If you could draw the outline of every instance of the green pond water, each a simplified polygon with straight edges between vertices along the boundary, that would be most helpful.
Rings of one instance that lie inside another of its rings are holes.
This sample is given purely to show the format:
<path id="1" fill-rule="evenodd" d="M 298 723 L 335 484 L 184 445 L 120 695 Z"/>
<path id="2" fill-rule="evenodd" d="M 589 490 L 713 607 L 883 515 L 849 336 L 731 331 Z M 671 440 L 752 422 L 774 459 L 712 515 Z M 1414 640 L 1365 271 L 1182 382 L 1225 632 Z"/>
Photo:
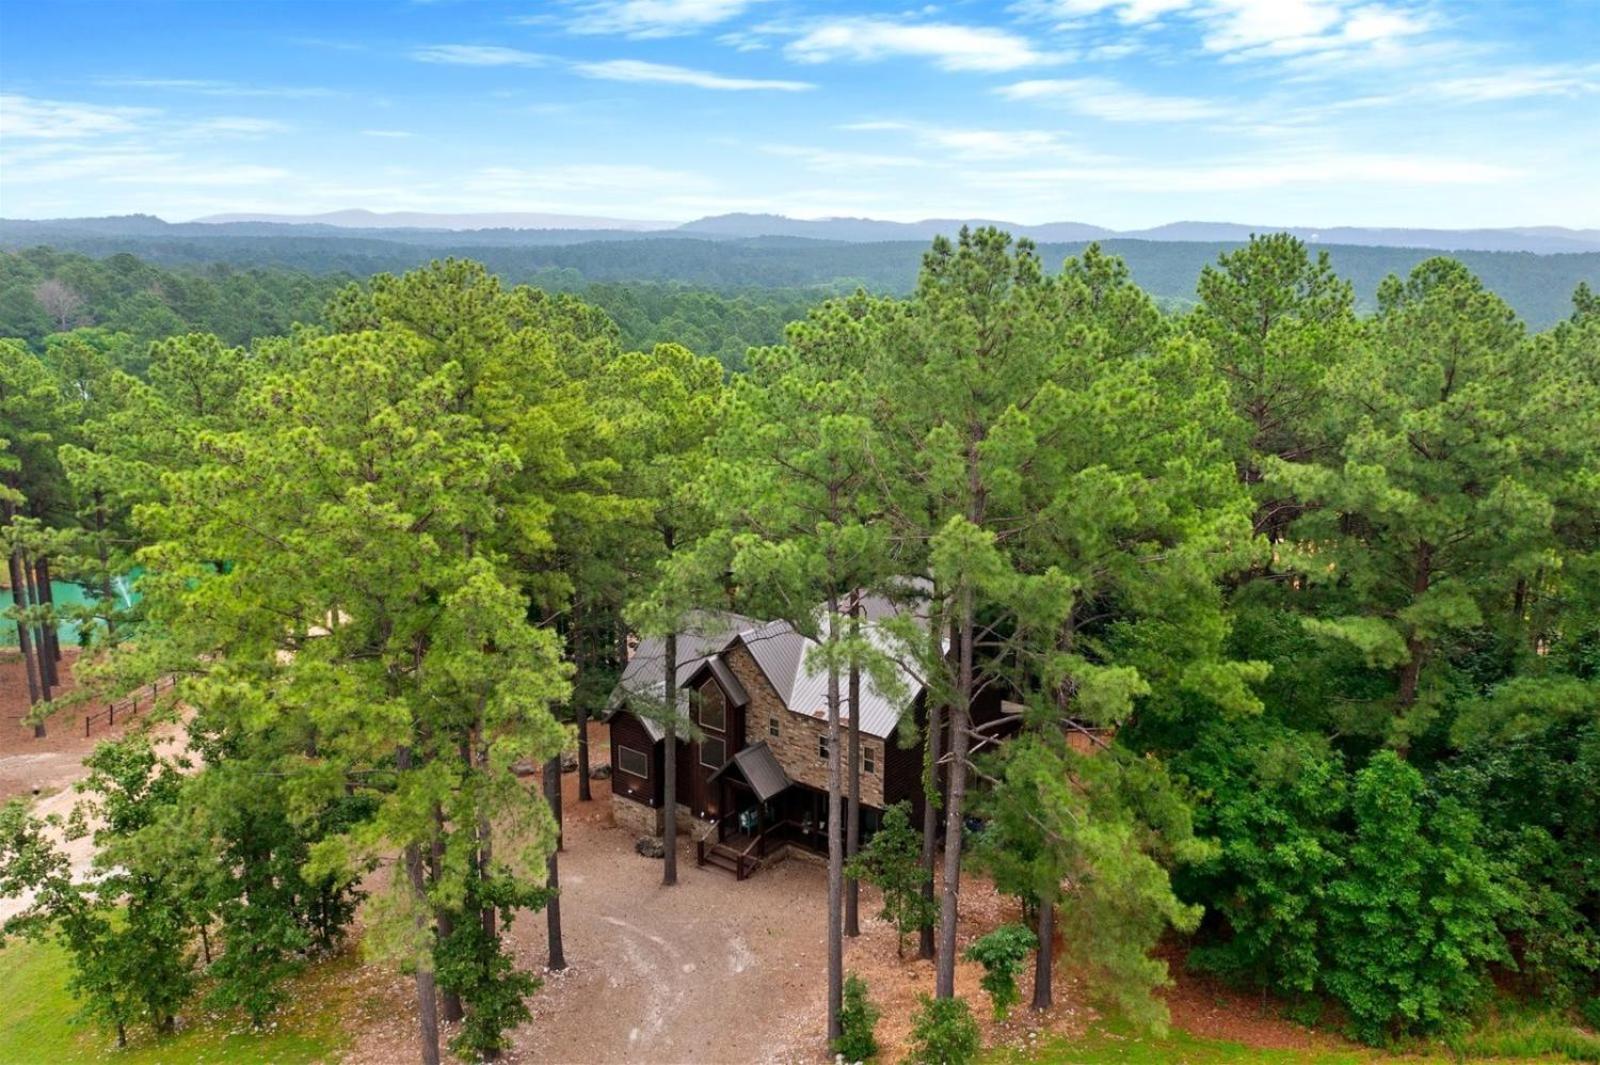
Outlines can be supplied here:
<path id="1" fill-rule="evenodd" d="M 51 586 L 53 600 L 58 611 L 63 611 L 69 606 L 95 602 L 96 597 L 87 596 L 81 586 L 70 582 L 52 581 Z M 15 604 L 11 589 L 0 589 L 0 646 L 16 646 L 18 642 L 16 622 L 2 615 Z M 75 621 L 63 621 L 59 627 L 59 638 L 64 645 L 75 646 L 79 641 L 79 623 Z M 119 578 L 117 589 L 118 594 L 124 595 L 130 603 L 137 600 L 137 594 L 131 591 L 126 580 Z"/>

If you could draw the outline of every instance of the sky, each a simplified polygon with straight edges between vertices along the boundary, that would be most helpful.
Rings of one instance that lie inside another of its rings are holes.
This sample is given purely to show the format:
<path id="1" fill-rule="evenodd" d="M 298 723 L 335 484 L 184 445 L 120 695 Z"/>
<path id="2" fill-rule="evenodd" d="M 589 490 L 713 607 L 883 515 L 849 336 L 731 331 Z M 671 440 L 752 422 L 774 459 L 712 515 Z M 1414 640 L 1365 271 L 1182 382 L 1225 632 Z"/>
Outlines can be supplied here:
<path id="1" fill-rule="evenodd" d="M 0 216 L 40 218 L 149 212 L 174 221 L 233 211 L 536 211 L 675 222 L 730 211 L 887 218 L 970 217 L 1022 222 L 1079 221 L 1126 229 L 1182 220 L 1458 228 L 1524 225 L 1600 226 L 1600 0 L 974 0 L 910 6 L 853 1 L 703 0 L 187 2 L 0 0 Z"/>

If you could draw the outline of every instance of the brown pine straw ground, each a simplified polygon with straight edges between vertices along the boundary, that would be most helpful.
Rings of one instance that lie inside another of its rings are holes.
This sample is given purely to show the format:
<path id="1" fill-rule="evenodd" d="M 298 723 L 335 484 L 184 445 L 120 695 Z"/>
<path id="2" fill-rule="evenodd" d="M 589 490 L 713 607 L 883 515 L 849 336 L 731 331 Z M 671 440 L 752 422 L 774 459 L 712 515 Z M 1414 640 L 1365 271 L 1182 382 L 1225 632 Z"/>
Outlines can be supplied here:
<path id="1" fill-rule="evenodd" d="M 681 840 L 679 887 L 660 887 L 661 862 L 636 856 L 633 835 L 612 822 L 609 781 L 593 781 L 593 802 L 578 803 L 576 773 L 563 774 L 566 848 L 562 855 L 564 936 L 569 970 L 547 975 L 545 915 L 524 913 L 511 928 L 510 941 L 518 965 L 544 975 L 544 987 L 529 1002 L 534 1018 L 516 1031 L 509 1062 L 816 1062 L 829 1060 L 823 1040 L 826 877 L 821 865 L 792 858 L 740 882 L 721 870 L 695 867 L 693 842 Z M 18 722 L 28 699 L 20 657 L 0 651 L 0 800 L 40 789 L 42 804 L 71 803 L 70 783 L 84 775 L 81 760 L 97 743 L 133 725 L 99 726 L 84 740 L 81 708 L 57 716 L 41 741 Z M 846 968 L 868 981 L 870 999 L 883 1010 L 877 1032 L 884 1062 L 903 1058 L 918 995 L 933 992 L 933 965 L 914 959 L 915 941 L 907 940 L 908 957 L 897 958 L 893 928 L 876 918 L 879 898 L 862 890 L 862 937 L 846 941 Z M 1274 1016 L 1267 1003 L 1183 971 L 1179 954 L 1168 955 L 1177 983 L 1166 994 L 1175 1025 L 1200 1036 L 1292 1050 L 1343 1044 Z M 343 975 L 355 1006 L 347 1022 L 353 1038 L 342 1060 L 377 1065 L 416 1059 L 416 1016 L 413 983 L 384 964 L 360 963 Z M 957 992 L 970 1002 L 989 1046 L 1025 1047 L 1043 1034 L 1078 1034 L 1095 1018 L 1080 984 L 1057 964 L 1055 1009 L 1039 1015 L 1027 1010 L 1033 972 L 1022 974 L 1023 1005 L 996 1024 L 978 984 L 980 967 L 964 961 L 957 965 Z M 1020 913 L 1017 901 L 999 895 L 984 877 L 964 876 L 959 948 Z M 590 732 L 593 764 L 608 762 L 607 729 L 596 723 Z M 382 892 L 388 873 L 380 871 L 367 887 Z M 71 652 L 63 670 L 64 690 L 71 690 Z M 528 782 L 533 800 L 539 795 L 536 777 Z"/>
<path id="2" fill-rule="evenodd" d="M 563 775 L 566 846 L 561 858 L 566 972 L 546 975 L 544 987 L 529 1001 L 534 1019 L 517 1030 L 509 1062 L 818 1062 L 830 1060 L 824 1042 L 826 873 L 822 866 L 792 858 L 740 882 L 721 870 L 695 867 L 693 844 L 682 841 L 677 888 L 660 888 L 661 863 L 633 853 L 634 836 L 613 824 L 608 781 L 593 781 L 594 801 L 578 803 L 576 773 Z M 902 1060 L 919 994 L 933 993 L 933 964 L 915 959 L 915 940 L 908 940 L 908 957 L 897 958 L 893 928 L 877 918 L 878 896 L 863 889 L 861 938 L 846 941 L 846 968 L 867 980 L 870 998 L 884 1011 L 877 1028 L 881 1061 Z M 1275 1016 L 1261 1000 L 1185 973 L 1176 953 L 1168 958 L 1178 983 L 1166 993 L 1174 1025 L 1200 1036 L 1292 1050 L 1345 1044 Z M 963 960 L 957 967 L 957 992 L 969 1002 L 983 1029 L 985 1046 L 1025 1047 L 1045 1034 L 1078 1035 L 1096 1018 L 1082 986 L 1059 962 L 1055 977 L 1056 1007 L 1040 1015 L 1026 1008 L 1032 992 L 1031 965 L 1020 980 L 1023 1000 L 1005 1023 L 995 1023 L 979 982 L 981 967 Z M 344 1060 L 372 1065 L 415 1058 L 415 1008 L 411 982 L 368 965 L 361 976 L 364 998 L 380 1002 Z M 985 877 L 964 876 L 959 948 L 1021 913 L 1015 900 L 999 895 Z M 541 973 L 546 957 L 546 923 L 543 913 L 520 916 L 510 934 L 518 964 Z M 605 727 L 593 725 L 590 758 L 599 765 L 609 757 Z"/>

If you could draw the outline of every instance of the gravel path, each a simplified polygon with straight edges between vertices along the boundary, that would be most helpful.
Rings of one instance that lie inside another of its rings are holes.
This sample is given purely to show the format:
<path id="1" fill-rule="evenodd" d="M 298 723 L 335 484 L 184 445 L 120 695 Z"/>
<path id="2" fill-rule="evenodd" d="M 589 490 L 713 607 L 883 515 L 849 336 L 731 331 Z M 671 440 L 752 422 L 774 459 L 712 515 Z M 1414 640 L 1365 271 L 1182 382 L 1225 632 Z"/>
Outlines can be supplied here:
<path id="1" fill-rule="evenodd" d="M 565 776 L 566 848 L 561 855 L 564 941 L 569 970 L 547 977 L 547 987 L 532 1000 L 533 1021 L 518 1032 L 517 1059 L 546 1062 L 774 1062 L 819 1060 L 823 1051 L 820 1031 L 825 953 L 825 878 L 823 870 L 802 861 L 788 860 L 738 883 L 728 872 L 695 866 L 693 845 L 685 842 L 679 857 L 679 884 L 671 889 L 660 886 L 661 863 L 635 855 L 632 835 L 611 825 L 609 787 L 597 780 L 593 803 L 577 803 L 575 774 Z M 512 932 L 519 958 L 530 967 L 541 967 L 547 953 L 543 915 L 520 918 Z M 603 740 L 594 744 L 597 760 L 606 751 Z"/>

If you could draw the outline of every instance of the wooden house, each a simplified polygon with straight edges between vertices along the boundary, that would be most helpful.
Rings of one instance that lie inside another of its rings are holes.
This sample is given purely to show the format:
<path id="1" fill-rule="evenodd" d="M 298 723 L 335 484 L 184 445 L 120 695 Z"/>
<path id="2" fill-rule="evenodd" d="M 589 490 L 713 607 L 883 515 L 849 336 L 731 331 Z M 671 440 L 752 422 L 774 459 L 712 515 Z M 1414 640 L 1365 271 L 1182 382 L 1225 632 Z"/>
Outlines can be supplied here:
<path id="1" fill-rule="evenodd" d="M 642 834 L 659 835 L 663 828 L 663 759 L 675 757 L 679 827 L 697 840 L 701 861 L 728 867 L 742 878 L 764 858 L 783 852 L 826 853 L 828 746 L 826 672 L 812 664 L 817 646 L 784 621 L 767 622 L 729 613 L 698 614 L 678 637 L 675 706 L 679 717 L 693 722 L 693 729 L 680 730 L 675 751 L 667 752 L 663 727 L 665 641 L 656 637 L 640 642 L 609 701 L 613 806 L 617 822 Z M 921 743 L 902 743 L 899 727 L 903 714 L 916 714 L 919 726 L 925 721 L 923 688 L 902 670 L 898 692 L 885 693 L 863 675 L 860 713 L 862 838 L 876 829 L 885 806 L 908 800 L 919 818 L 923 807 Z M 865 603 L 869 637 L 877 619 L 898 609 L 883 599 Z M 848 743 L 848 723 L 855 710 L 844 693 L 842 742 Z"/>

